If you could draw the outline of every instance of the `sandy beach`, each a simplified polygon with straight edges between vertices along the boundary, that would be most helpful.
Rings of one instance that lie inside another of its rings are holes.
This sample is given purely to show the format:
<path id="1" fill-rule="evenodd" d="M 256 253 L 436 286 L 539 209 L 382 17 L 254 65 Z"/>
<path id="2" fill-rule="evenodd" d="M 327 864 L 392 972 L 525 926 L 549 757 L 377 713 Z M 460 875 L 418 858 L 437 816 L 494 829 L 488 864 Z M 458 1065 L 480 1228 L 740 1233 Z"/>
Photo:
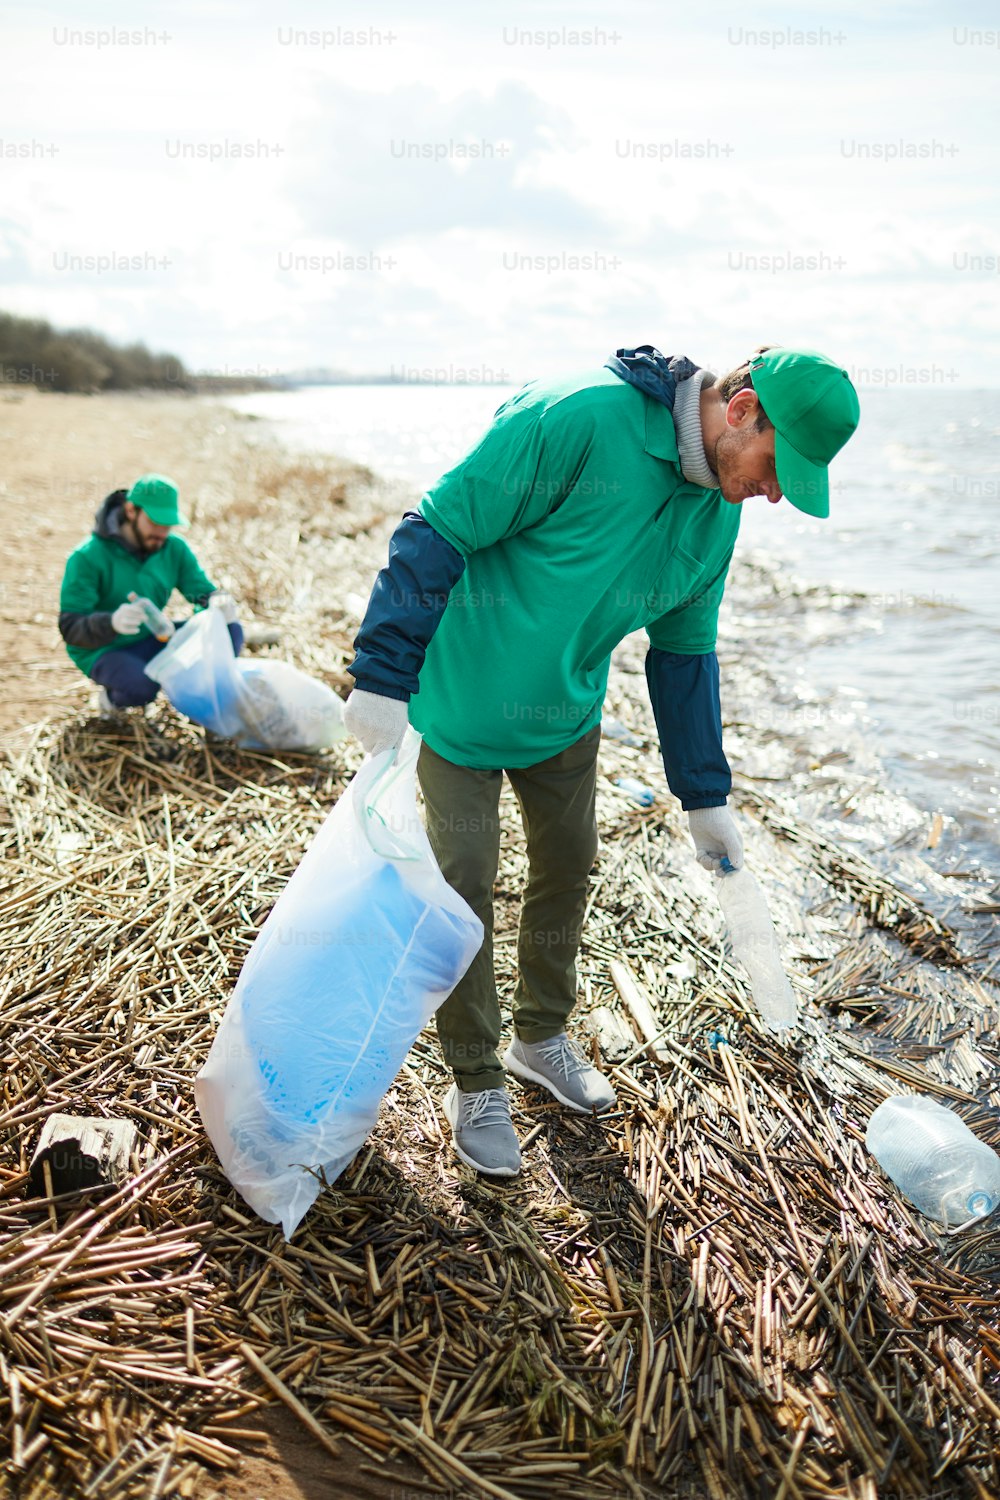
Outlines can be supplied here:
<path id="1" fill-rule="evenodd" d="M 437 1106 L 446 1083 L 431 1030 L 419 1038 L 365 1149 L 288 1244 L 228 1189 L 199 1125 L 191 1088 L 249 945 L 309 840 L 361 761 L 352 741 L 319 758 L 254 755 L 212 743 L 162 704 L 110 731 L 92 717 L 96 693 L 68 662 L 55 628 L 61 567 L 105 494 L 153 468 L 177 479 L 193 545 L 213 578 L 234 593 L 245 621 L 281 633 L 273 652 L 345 692 L 352 635 L 402 502 L 399 492 L 356 464 L 285 453 L 265 426 L 205 400 L 167 397 L 62 397 L 0 393 L 0 463 L 7 530 L 0 598 L 10 646 L 3 712 L 0 939 L 14 958 L 0 1005 L 0 1044 L 12 1059 L 0 1113 L 0 1316 L 17 1311 L 17 1335 L 3 1357 L 18 1373 L 18 1492 L 34 1500 L 80 1492 L 116 1500 L 177 1494 L 203 1500 L 453 1497 L 782 1497 L 979 1496 L 997 1492 L 999 1336 L 988 1320 L 1000 1271 L 1000 1233 L 990 1224 L 951 1240 L 908 1207 L 864 1152 L 864 1123 L 877 1102 L 902 1088 L 934 1093 L 998 1145 L 996 919 L 978 884 L 939 867 L 949 827 L 893 792 L 872 755 L 828 718 L 804 731 L 760 644 L 767 632 L 799 630 L 806 600 L 758 560 L 734 567 L 725 636 L 727 744 L 750 862 L 765 883 L 803 1019 L 782 1044 L 760 1026 L 724 936 L 711 878 L 693 864 L 681 809 L 665 791 L 637 636 L 616 651 L 606 705 L 637 741 L 602 744 L 598 798 L 601 845 L 580 961 L 579 1031 L 613 1072 L 622 1107 L 605 1121 L 569 1120 L 534 1089 L 514 1089 L 518 1130 L 529 1141 L 522 1178 L 502 1189 L 456 1167 Z M 25 1199 L 26 1167 L 41 1119 L 53 1109 L 137 1119 L 150 1186 L 127 1221 L 56 1227 L 53 1205 Z M 509 787 L 496 901 L 498 982 L 505 1003 L 512 989 L 525 849 Z M 127 1259 L 149 1244 L 169 1269 L 162 1291 Z M 613 783 L 624 774 L 655 788 L 654 806 L 640 810 Z M 266 1396 L 247 1349 L 279 1378 L 285 1404 Z M 636 994 L 653 1009 L 655 1035 L 638 1026 Z M 304 1408 L 339 1456 L 306 1434 Z"/>

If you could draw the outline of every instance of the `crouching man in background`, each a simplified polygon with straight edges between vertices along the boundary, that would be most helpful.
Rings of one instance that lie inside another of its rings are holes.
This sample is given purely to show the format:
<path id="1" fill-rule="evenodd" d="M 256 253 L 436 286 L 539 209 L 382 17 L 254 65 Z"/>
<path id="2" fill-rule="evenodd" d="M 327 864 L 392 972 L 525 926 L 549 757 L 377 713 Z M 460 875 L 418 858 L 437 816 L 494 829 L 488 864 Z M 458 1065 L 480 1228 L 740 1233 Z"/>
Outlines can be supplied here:
<path id="1" fill-rule="evenodd" d="M 236 618 L 236 603 L 207 577 L 189 544 L 171 529 L 188 525 L 179 510 L 177 485 L 163 475 L 147 474 L 138 479 L 129 490 L 119 489 L 108 495 L 96 513 L 93 533 L 68 558 L 61 587 L 59 629 L 72 661 L 100 687 L 99 710 L 105 716 L 119 709 L 150 704 L 160 688 L 143 670 L 164 645 L 145 624 L 144 599 L 163 610 L 175 588 L 197 607 L 211 605 L 223 611 L 236 654 L 242 650 L 243 632 Z"/>

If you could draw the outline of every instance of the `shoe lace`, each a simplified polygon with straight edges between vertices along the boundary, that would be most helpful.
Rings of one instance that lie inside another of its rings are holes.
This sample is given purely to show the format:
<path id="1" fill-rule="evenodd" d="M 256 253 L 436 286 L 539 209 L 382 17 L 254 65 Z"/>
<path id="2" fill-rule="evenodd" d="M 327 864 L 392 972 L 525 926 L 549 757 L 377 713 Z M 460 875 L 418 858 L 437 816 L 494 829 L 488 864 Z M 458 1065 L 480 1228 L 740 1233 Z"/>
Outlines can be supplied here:
<path id="1" fill-rule="evenodd" d="M 463 1096 L 466 1124 L 475 1127 L 484 1127 L 511 1124 L 509 1097 L 503 1087 L 481 1091 Z"/>
<path id="2" fill-rule="evenodd" d="M 563 1033 L 538 1045 L 539 1055 L 547 1064 L 557 1070 L 568 1080 L 574 1075 L 589 1070 L 590 1064 L 574 1043 Z"/>

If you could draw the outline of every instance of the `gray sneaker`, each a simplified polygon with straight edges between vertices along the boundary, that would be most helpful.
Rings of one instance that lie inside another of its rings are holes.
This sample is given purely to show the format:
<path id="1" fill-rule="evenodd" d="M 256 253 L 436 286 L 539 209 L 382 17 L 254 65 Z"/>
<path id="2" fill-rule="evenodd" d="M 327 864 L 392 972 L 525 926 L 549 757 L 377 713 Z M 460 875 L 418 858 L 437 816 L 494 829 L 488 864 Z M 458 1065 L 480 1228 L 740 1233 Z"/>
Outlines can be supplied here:
<path id="1" fill-rule="evenodd" d="M 460 1159 L 481 1173 L 497 1176 L 514 1176 L 521 1170 L 520 1146 L 511 1121 L 509 1097 L 505 1088 L 495 1088 L 472 1093 L 461 1092 L 454 1083 L 443 1100 L 444 1111 L 452 1128 L 455 1149 Z"/>
<path id="2" fill-rule="evenodd" d="M 543 1085 L 558 1101 L 577 1112 L 587 1114 L 612 1108 L 618 1102 L 613 1088 L 601 1072 L 588 1062 L 575 1043 L 564 1032 L 537 1043 L 529 1043 L 515 1036 L 502 1059 L 503 1065 L 521 1079 Z"/>

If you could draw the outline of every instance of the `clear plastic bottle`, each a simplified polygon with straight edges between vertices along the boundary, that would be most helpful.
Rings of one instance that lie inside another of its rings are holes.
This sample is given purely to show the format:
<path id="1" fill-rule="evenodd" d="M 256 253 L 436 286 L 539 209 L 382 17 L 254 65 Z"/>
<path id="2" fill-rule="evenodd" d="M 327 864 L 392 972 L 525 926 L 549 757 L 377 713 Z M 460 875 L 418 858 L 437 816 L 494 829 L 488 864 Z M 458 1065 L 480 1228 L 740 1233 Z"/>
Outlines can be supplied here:
<path id="1" fill-rule="evenodd" d="M 717 883 L 719 899 L 729 930 L 735 954 L 749 974 L 754 1004 L 768 1028 L 780 1033 L 794 1026 L 797 1019 L 797 1002 L 784 969 L 780 951 L 764 893 L 755 878 L 745 867 L 727 871 Z"/>
<path id="2" fill-rule="evenodd" d="M 945 1225 L 962 1225 L 993 1212 L 1000 1204 L 1000 1156 L 974 1134 L 957 1114 L 932 1098 L 918 1095 L 899 1095 L 888 1098 L 874 1110 L 866 1129 L 866 1145 L 882 1168 L 920 1212 Z"/>
<path id="3" fill-rule="evenodd" d="M 145 625 L 159 641 L 164 642 L 170 640 L 174 633 L 175 628 L 171 620 L 149 599 L 133 592 L 128 595 L 129 602 L 136 602 L 142 607 Z"/>
<path id="4" fill-rule="evenodd" d="M 632 777 L 623 777 L 615 780 L 614 785 L 621 790 L 633 801 L 643 807 L 651 807 L 655 800 L 655 792 L 650 788 Z"/>
<path id="5" fill-rule="evenodd" d="M 602 737 L 617 741 L 631 747 L 641 747 L 643 743 L 642 739 L 631 731 L 615 717 L 603 716 L 601 722 Z"/>

